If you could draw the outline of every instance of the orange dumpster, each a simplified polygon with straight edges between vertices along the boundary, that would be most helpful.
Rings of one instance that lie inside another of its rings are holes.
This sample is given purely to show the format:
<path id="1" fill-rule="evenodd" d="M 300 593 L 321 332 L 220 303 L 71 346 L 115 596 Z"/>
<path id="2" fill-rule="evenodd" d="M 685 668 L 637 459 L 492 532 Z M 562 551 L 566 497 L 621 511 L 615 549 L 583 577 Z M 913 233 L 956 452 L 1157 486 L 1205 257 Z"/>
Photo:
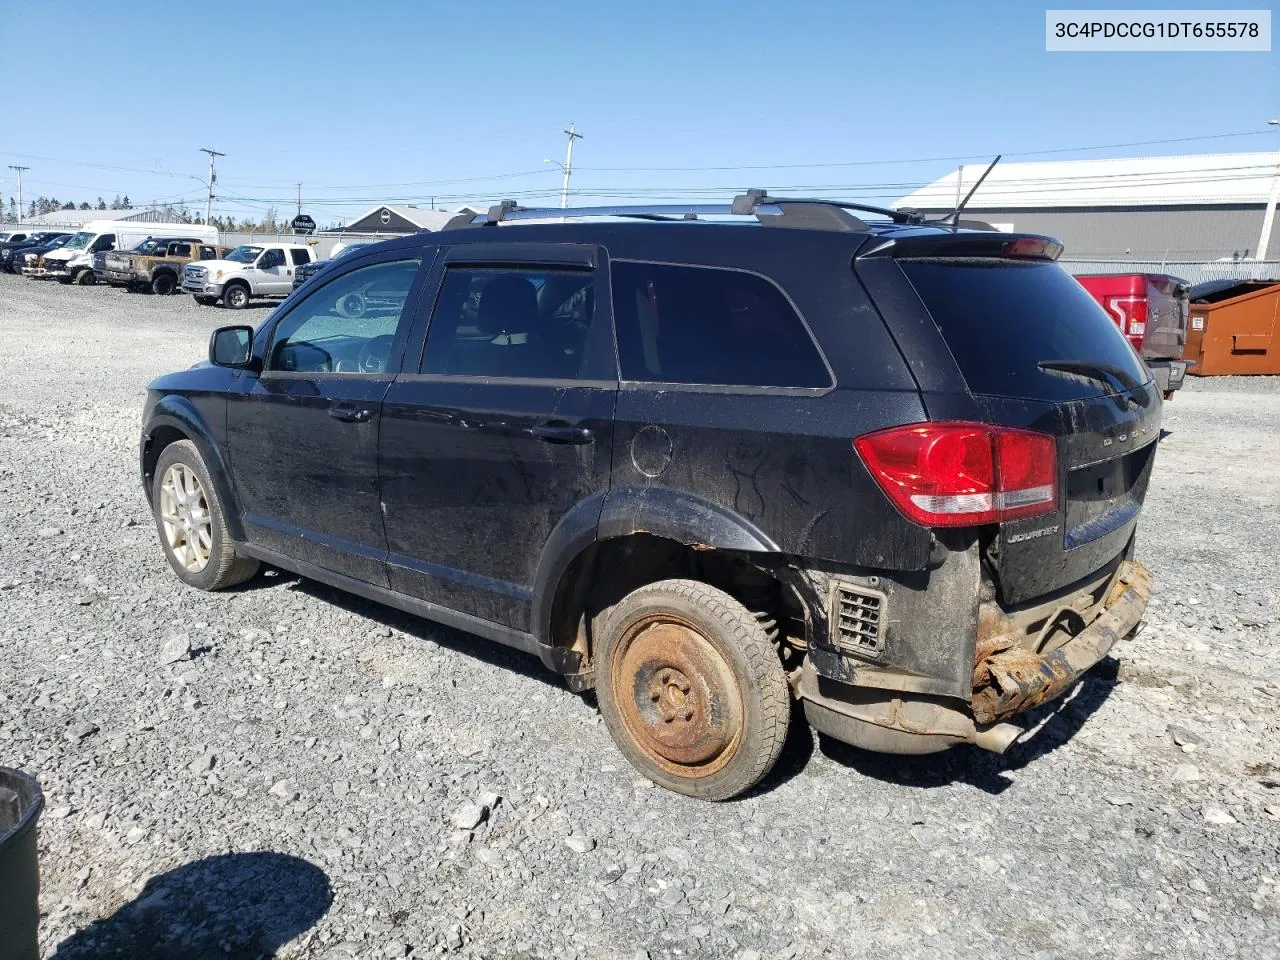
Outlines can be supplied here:
<path id="1" fill-rule="evenodd" d="M 1208 282 L 1191 288 L 1190 321 L 1182 359 L 1193 361 L 1186 373 L 1198 376 L 1231 375 L 1280 375 L 1280 281 L 1233 280 Z"/>

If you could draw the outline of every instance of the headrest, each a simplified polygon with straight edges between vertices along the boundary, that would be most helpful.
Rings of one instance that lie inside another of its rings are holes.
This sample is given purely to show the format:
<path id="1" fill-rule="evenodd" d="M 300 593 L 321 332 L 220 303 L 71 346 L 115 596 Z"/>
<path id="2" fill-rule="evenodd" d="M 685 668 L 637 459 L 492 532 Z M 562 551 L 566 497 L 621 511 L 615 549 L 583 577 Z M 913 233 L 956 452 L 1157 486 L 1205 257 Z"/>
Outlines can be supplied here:
<path id="1" fill-rule="evenodd" d="M 538 316 L 537 293 L 533 284 L 527 278 L 508 276 L 493 279 L 482 290 L 478 309 L 477 326 L 482 333 L 493 336 L 503 333 L 527 333 L 535 326 Z"/>

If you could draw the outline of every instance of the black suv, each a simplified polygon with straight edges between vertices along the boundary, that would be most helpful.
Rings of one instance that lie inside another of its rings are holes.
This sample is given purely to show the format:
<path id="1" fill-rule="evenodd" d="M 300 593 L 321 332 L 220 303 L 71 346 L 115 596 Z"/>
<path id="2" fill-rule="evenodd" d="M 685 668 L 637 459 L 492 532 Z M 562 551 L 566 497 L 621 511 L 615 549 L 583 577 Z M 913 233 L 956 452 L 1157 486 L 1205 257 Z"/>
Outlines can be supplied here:
<path id="1" fill-rule="evenodd" d="M 1162 399 L 1141 361 L 1099 305 L 1053 261 L 1061 246 L 1045 238 L 923 222 L 917 214 L 751 193 L 724 207 L 525 211 L 509 202 L 443 230 L 384 241 L 336 262 L 254 327 L 224 326 L 211 336 L 209 362 L 151 383 L 144 415 L 140 467 L 167 559 L 183 582 L 212 590 L 246 580 L 262 561 L 535 654 L 575 690 L 595 689 L 604 719 L 627 760 L 652 780 L 687 795 L 724 799 L 750 788 L 776 761 L 798 699 L 810 724 L 836 739 L 879 751 L 928 754 L 963 742 L 1002 752 L 1024 729 L 1007 720 L 1064 692 L 1141 621 L 1150 577 L 1134 559 L 1134 531 L 1154 461 Z"/>

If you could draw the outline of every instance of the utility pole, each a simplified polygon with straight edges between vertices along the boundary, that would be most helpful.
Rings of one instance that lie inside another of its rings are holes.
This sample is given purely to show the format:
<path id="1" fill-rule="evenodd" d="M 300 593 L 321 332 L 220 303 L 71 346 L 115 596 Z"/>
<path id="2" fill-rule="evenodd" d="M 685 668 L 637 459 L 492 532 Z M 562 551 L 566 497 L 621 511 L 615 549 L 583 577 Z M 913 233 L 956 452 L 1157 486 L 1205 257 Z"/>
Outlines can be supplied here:
<path id="1" fill-rule="evenodd" d="M 563 131 L 568 137 L 566 160 L 563 172 L 563 181 L 561 203 L 562 209 L 567 207 L 568 194 L 572 169 L 572 160 L 574 141 L 583 138 L 582 134 L 575 132 L 575 125 L 572 121 L 569 127 Z"/>
<path id="2" fill-rule="evenodd" d="M 24 214 L 23 207 L 22 184 L 22 173 L 30 168 L 29 166 L 15 165 L 9 165 L 9 169 L 16 171 L 17 175 L 18 207 L 18 224 L 22 223 Z"/>
<path id="3" fill-rule="evenodd" d="M 958 167 L 957 176 L 955 200 L 954 208 L 959 208 L 962 198 L 962 187 L 964 175 L 964 165 L 962 164 Z"/>
<path id="4" fill-rule="evenodd" d="M 216 176 L 214 170 L 215 157 L 225 156 L 225 153 L 219 152 L 210 148 L 199 148 L 201 152 L 206 152 L 209 156 L 209 171 L 207 184 L 208 188 L 205 225 L 208 225 L 211 221 L 211 210 L 213 195 L 213 185 L 216 181 Z"/>
<path id="5" fill-rule="evenodd" d="M 1260 261 L 1266 258 L 1277 202 L 1280 197 L 1280 154 L 1278 154 L 1276 168 L 1273 176 L 1271 189 L 1265 210 L 1262 228 L 1255 258 Z M 1280 126 L 1280 119 L 1273 119 L 1268 121 L 1269 125 Z"/>
<path id="6" fill-rule="evenodd" d="M 301 210 L 301 182 L 297 182 L 297 213 L 300 217 L 302 211 Z"/>

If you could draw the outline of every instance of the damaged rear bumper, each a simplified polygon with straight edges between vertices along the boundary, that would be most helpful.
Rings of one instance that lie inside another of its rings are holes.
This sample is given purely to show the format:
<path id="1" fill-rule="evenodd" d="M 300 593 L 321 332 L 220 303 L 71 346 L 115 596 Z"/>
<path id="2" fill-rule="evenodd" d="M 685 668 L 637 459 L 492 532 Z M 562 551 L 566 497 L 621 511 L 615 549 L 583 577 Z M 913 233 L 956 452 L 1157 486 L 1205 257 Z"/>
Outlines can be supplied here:
<path id="1" fill-rule="evenodd" d="M 807 719 L 814 728 L 838 740 L 866 749 L 899 754 L 934 753 L 965 742 L 1001 753 L 1024 732 L 1020 726 L 1002 721 L 1063 695 L 1120 640 L 1137 630 L 1150 597 L 1150 573 L 1137 561 L 1123 561 L 1111 581 L 1101 613 L 1089 624 L 1051 649 L 1036 650 L 1019 645 L 1022 638 L 1011 637 L 1004 646 L 997 637 L 984 643 L 974 671 L 974 691 L 967 708 L 953 698 L 852 686 L 821 677 L 807 659 L 798 678 L 797 691 L 804 704 Z"/>

